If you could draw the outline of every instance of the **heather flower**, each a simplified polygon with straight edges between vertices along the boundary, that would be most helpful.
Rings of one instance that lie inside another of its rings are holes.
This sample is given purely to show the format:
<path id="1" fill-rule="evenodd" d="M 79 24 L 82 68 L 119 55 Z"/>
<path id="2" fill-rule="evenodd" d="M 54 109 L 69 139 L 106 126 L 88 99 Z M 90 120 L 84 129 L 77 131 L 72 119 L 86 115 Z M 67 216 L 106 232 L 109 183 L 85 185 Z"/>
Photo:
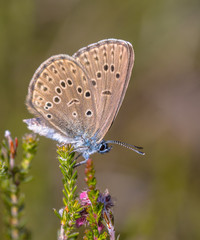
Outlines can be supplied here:
<path id="1" fill-rule="evenodd" d="M 98 196 L 97 202 L 103 204 L 103 206 L 100 220 L 98 224 L 98 228 L 99 234 L 103 230 L 105 226 L 104 225 L 107 227 L 108 218 L 109 218 L 112 212 L 111 209 L 114 205 L 108 190 L 107 190 L 103 193 L 99 193 L 99 198 Z M 76 221 L 76 225 L 77 227 L 81 227 L 82 225 L 86 226 L 88 223 L 87 216 L 88 218 L 88 207 L 91 206 L 91 202 L 88 196 L 88 191 L 84 191 L 80 193 L 79 197 L 81 206 L 83 207 L 83 209 L 80 213 L 80 219 L 79 217 Z M 109 212 L 109 217 L 108 217 L 107 216 L 107 212 Z M 104 219 L 106 216 L 106 220 Z"/>

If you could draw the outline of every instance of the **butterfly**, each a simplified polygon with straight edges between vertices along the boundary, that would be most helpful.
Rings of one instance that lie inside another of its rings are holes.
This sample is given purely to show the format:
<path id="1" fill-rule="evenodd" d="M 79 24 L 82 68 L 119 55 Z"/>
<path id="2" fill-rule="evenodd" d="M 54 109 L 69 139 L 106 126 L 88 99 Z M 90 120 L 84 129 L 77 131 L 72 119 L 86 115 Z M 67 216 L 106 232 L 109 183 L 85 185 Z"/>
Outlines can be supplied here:
<path id="1" fill-rule="evenodd" d="M 111 148 L 110 144 L 118 144 L 133 150 L 140 154 L 145 154 L 139 151 L 140 147 L 116 141 L 106 141 L 103 139 L 116 117 L 125 95 L 129 82 L 134 62 L 134 51 L 132 46 L 128 41 L 113 39 L 106 39 L 90 45 L 79 50 L 72 56 L 62 54 L 53 56 L 48 59 L 39 66 L 32 78 L 28 90 L 26 104 L 29 111 L 37 117 L 23 120 L 28 126 L 28 128 L 36 133 L 64 144 L 72 144 L 74 150 L 82 155 L 84 159 L 80 164 L 87 162 L 91 154 L 96 152 L 103 153 L 109 152 Z"/>

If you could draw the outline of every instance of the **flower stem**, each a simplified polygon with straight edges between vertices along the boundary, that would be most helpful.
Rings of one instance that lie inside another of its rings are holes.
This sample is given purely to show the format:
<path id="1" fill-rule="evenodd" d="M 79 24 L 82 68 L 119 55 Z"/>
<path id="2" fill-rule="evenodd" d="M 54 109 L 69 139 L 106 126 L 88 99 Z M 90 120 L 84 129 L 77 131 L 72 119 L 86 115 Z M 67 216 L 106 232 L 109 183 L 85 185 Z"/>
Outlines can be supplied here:
<path id="1" fill-rule="evenodd" d="M 6 231 L 5 233 L 9 240 L 13 240 L 30 239 L 30 233 L 28 229 L 24 225 L 22 222 L 22 214 L 24 211 L 24 195 L 20 191 L 21 184 L 27 182 L 32 178 L 28 176 L 31 164 L 32 159 L 36 152 L 37 143 L 37 139 L 35 135 L 25 135 L 22 140 L 23 154 L 23 158 L 17 165 L 16 158 L 18 146 L 18 141 L 16 137 L 13 141 L 10 131 L 5 131 L 5 138 L 2 143 L 0 147 L 0 183 L 1 195 L 5 208 L 4 220 L 5 220 Z"/>

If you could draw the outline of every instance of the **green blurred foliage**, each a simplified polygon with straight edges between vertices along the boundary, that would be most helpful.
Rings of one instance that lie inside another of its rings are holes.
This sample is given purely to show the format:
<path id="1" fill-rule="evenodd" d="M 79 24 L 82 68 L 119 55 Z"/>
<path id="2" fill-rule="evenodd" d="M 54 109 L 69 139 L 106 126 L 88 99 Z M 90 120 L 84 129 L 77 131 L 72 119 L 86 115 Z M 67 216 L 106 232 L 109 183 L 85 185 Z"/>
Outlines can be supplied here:
<path id="1" fill-rule="evenodd" d="M 8 128 L 12 133 L 20 138 L 27 130 L 22 120 L 31 116 L 27 111 L 24 103 L 29 82 L 36 68 L 46 59 L 52 55 L 62 53 L 72 54 L 80 48 L 97 41 L 107 38 L 118 38 L 130 41 L 134 47 L 136 58 L 131 81 L 126 96 L 116 120 L 105 139 L 115 139 L 145 147 L 146 156 L 142 157 L 128 150 L 116 147 L 107 155 L 93 155 L 99 187 L 103 190 L 107 187 L 112 196 L 116 198 L 115 211 L 115 221 L 116 229 L 121 235 L 121 239 L 167 239 L 200 239 L 200 195 L 199 186 L 200 162 L 199 155 L 200 126 L 199 122 L 200 112 L 199 104 L 200 100 L 200 13 L 200 0 L 194 0 L 152 0 L 148 1 L 130 0 L 121 1 L 107 0 L 96 1 L 88 0 L 9 0 L 1 0 L 0 5 L 0 105 L 1 114 L 0 121 L 0 138 Z M 59 209 L 62 205 L 62 183 L 57 160 L 55 142 L 41 137 L 38 154 L 33 163 L 32 175 L 36 178 L 32 183 L 23 189 L 26 194 L 27 225 L 33 232 L 33 239 L 41 240 L 46 239 L 56 239 L 56 234 L 59 224 L 51 208 Z M 79 167 L 79 188 L 85 188 L 83 178 L 84 167 Z M 0 236 L 3 229 L 0 225 Z"/>

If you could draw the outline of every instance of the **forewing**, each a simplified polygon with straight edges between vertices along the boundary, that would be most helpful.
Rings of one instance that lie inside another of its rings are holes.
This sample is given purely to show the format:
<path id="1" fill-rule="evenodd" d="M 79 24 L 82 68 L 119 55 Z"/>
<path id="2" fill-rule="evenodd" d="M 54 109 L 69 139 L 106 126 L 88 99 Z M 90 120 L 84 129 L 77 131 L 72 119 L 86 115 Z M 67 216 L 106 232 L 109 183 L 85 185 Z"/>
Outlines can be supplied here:
<path id="1" fill-rule="evenodd" d="M 118 112 L 124 97 L 130 78 L 132 69 L 134 62 L 134 53 L 131 43 L 121 40 L 111 39 L 107 39 L 90 45 L 87 47 L 81 49 L 76 53 L 73 56 L 86 70 L 91 81 L 94 87 L 94 93 L 93 91 L 97 112 L 97 121 L 95 135 L 97 141 L 100 141 L 104 136 L 110 127 L 116 116 Z"/>

